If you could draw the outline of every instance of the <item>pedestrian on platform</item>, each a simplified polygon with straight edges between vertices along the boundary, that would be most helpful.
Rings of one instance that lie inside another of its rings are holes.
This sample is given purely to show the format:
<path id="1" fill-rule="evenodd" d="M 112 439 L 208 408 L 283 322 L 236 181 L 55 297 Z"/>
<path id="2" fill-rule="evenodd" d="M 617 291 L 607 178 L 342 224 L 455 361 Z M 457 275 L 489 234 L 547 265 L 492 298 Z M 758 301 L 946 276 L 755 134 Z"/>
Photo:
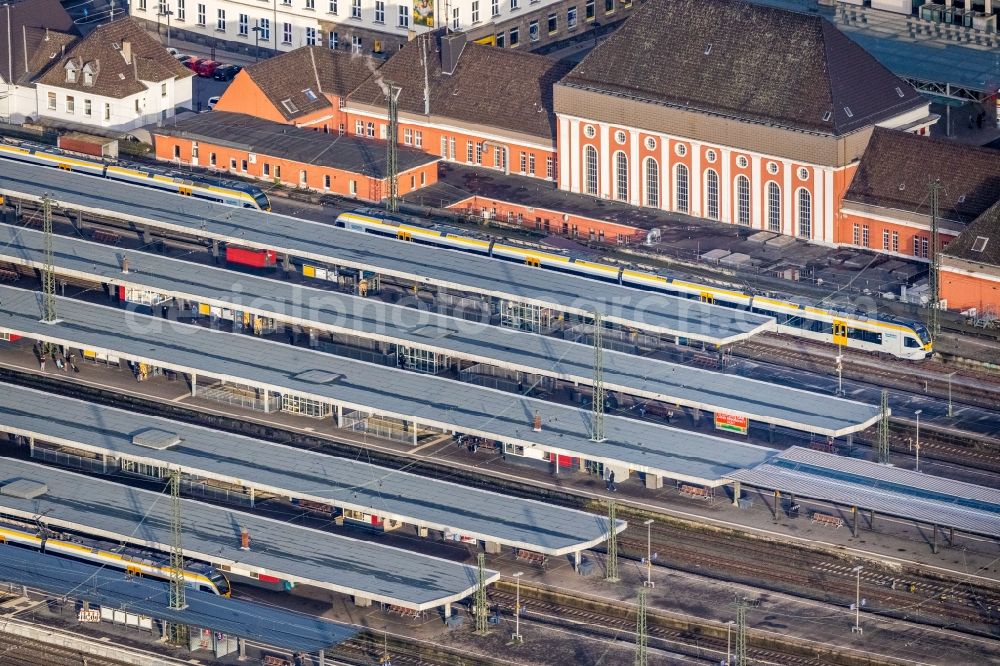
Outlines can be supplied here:
<path id="1" fill-rule="evenodd" d="M 611 470 L 608 476 L 606 483 L 606 489 L 611 492 L 616 492 L 617 490 L 615 482 L 615 474 L 613 470 Z"/>

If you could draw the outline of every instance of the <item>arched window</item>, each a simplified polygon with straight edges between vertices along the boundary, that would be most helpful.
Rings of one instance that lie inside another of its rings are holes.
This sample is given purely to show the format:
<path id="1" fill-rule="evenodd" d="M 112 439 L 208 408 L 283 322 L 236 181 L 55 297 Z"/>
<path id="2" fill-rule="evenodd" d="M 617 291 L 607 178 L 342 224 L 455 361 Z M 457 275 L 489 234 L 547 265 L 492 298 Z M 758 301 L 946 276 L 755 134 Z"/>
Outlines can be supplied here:
<path id="1" fill-rule="evenodd" d="M 675 171 L 675 211 L 686 213 L 689 211 L 689 171 L 685 164 L 677 164 Z"/>
<path id="2" fill-rule="evenodd" d="M 659 171 L 658 162 L 653 158 L 650 157 L 645 159 L 645 180 L 646 184 L 645 191 L 645 205 L 654 208 L 659 207 Z"/>
<path id="3" fill-rule="evenodd" d="M 737 208 L 736 210 L 737 224 L 744 226 L 751 226 L 751 205 L 750 182 L 748 178 L 743 175 L 739 175 L 736 179 Z"/>
<path id="4" fill-rule="evenodd" d="M 708 218 L 713 219 L 719 219 L 719 178 L 717 172 L 709 168 L 705 175 L 705 200 L 706 204 L 705 213 Z"/>
<path id="5" fill-rule="evenodd" d="M 768 230 L 774 232 L 781 233 L 781 198 L 780 189 L 776 182 L 770 181 L 767 185 L 767 210 Z"/>
<path id="6" fill-rule="evenodd" d="M 627 202 L 629 199 L 629 170 L 628 159 L 624 152 L 619 151 L 615 153 L 615 188 L 614 199 Z"/>
<path id="7" fill-rule="evenodd" d="M 587 145 L 584 149 L 584 173 L 585 179 L 584 186 L 584 190 L 586 194 L 598 196 L 598 154 L 595 146 Z"/>
<path id="8" fill-rule="evenodd" d="M 811 195 L 809 191 L 801 188 L 798 192 L 798 200 L 797 204 L 798 216 L 798 235 L 805 238 L 811 238 L 811 224 L 812 212 Z"/>

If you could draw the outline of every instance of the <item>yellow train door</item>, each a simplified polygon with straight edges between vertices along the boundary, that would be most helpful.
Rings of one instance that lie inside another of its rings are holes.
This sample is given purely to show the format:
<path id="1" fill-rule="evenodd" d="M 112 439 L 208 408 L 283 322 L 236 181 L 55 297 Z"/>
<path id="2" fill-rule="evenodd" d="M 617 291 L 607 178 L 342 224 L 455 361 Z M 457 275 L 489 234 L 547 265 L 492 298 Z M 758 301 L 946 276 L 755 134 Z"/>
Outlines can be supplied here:
<path id="1" fill-rule="evenodd" d="M 700 300 L 705 303 L 714 304 L 715 299 L 714 295 L 710 292 L 700 292 Z"/>
<path id="2" fill-rule="evenodd" d="M 846 322 L 834 320 L 833 325 L 833 340 L 834 344 L 846 346 L 848 342 L 847 333 L 847 326 Z"/>

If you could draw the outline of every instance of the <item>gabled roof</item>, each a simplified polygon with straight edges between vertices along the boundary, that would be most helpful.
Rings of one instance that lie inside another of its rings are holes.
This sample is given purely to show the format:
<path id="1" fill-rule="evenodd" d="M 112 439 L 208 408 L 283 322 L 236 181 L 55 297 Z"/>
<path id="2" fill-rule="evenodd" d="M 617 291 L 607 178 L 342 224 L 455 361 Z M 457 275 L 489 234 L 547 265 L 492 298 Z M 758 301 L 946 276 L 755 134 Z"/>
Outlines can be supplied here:
<path id="1" fill-rule="evenodd" d="M 968 261 L 996 266 L 1000 266 L 1000 199 L 988 209 L 967 227 L 961 234 L 942 249 L 944 255 Z"/>
<path id="2" fill-rule="evenodd" d="M 385 105 L 384 81 L 392 81 L 401 87 L 398 107 L 401 113 L 425 116 L 424 87 L 425 76 L 429 89 L 429 106 L 430 116 L 517 132 L 554 141 L 555 127 L 552 99 L 552 85 L 568 71 L 568 66 L 547 57 L 506 49 L 492 47 L 469 42 L 450 55 L 458 60 L 451 75 L 443 72 L 438 32 L 410 41 L 399 51 L 391 56 L 379 70 L 348 97 L 348 103 L 381 107 Z"/>
<path id="3" fill-rule="evenodd" d="M 156 83 L 192 76 L 192 72 L 177 61 L 133 18 L 127 17 L 99 27 L 68 49 L 63 57 L 36 79 L 37 83 L 109 97 L 122 98 L 148 90 L 143 81 Z M 92 85 L 86 84 L 83 69 L 88 63 L 95 72 Z M 75 82 L 67 82 L 67 66 L 75 68 L 78 74 Z"/>
<path id="4" fill-rule="evenodd" d="M 1000 198 L 1000 151 L 946 140 L 935 139 L 897 130 L 875 128 L 845 197 L 846 201 L 929 215 L 931 211 L 929 188 L 934 179 L 940 181 L 939 209 L 941 218 L 967 223 L 975 219 Z"/>
<path id="5" fill-rule="evenodd" d="M 842 135 L 927 104 L 918 94 L 828 21 L 819 16 L 731 0 L 648 0 L 613 34 L 588 54 L 561 84 L 698 111 L 823 134 Z"/>
<path id="6" fill-rule="evenodd" d="M 50 62 L 49 55 L 61 52 L 62 47 L 71 42 L 76 31 L 72 19 L 57 0 L 17 0 L 0 6 L 0 78 L 9 83 L 26 83 Z"/>
<path id="7" fill-rule="evenodd" d="M 378 68 L 378 62 L 368 56 L 347 53 L 319 46 L 306 46 L 274 57 L 248 67 L 244 69 L 260 90 L 283 116 L 290 122 L 321 109 L 332 107 L 332 103 L 325 95 L 334 95 L 342 98 L 356 88 Z"/>
<path id="8" fill-rule="evenodd" d="M 165 124 L 153 131 L 156 136 L 174 136 L 201 142 L 234 148 L 242 151 L 284 159 L 302 164 L 333 168 L 378 178 L 385 178 L 387 157 L 385 142 L 345 135 L 330 134 L 262 119 L 253 116 L 216 110 L 208 113 L 195 114 L 181 120 Z M 399 146 L 397 153 L 397 166 L 400 173 L 421 166 L 437 162 L 440 158 L 415 149 Z"/>

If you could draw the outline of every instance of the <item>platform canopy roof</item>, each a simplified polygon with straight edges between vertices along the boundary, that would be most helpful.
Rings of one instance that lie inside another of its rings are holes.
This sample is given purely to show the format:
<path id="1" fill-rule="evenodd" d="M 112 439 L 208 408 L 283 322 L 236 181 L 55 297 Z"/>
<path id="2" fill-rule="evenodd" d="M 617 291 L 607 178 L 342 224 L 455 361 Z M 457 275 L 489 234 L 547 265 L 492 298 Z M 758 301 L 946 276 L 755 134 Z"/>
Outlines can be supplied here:
<path id="1" fill-rule="evenodd" d="M 339 593 L 419 610 L 429 609 L 463 599 L 476 590 L 478 568 L 396 548 L 182 498 L 183 545 L 186 557 L 246 575 L 263 573 L 287 581 L 320 587 Z M 69 531 L 166 552 L 171 549 L 171 503 L 166 493 L 139 489 L 31 462 L 0 458 L 0 487 L 22 479 L 45 485 L 47 491 L 32 500 L 0 494 L 0 514 L 42 523 L 54 530 Z M 250 550 L 241 550 L 241 530 L 250 532 Z M 487 583 L 496 581 L 500 573 L 487 570 Z"/>
<path id="2" fill-rule="evenodd" d="M 480 323 L 319 288 L 318 283 L 306 284 L 268 278 L 143 252 L 128 251 L 129 273 L 121 272 L 122 249 L 69 237 L 54 237 L 53 248 L 57 273 L 70 277 L 151 291 L 168 296 L 256 314 L 332 333 L 355 335 L 521 372 L 552 377 L 591 386 L 593 374 L 593 346 Z M 604 354 L 606 390 L 708 411 L 744 416 L 750 419 L 825 436 L 841 436 L 868 428 L 881 416 L 877 406 L 734 375 L 607 350 Z M 44 238 L 39 231 L 0 224 L 0 260 L 38 268 L 44 266 Z"/>
<path id="3" fill-rule="evenodd" d="M 0 430 L 66 447 L 164 468 L 181 468 L 185 473 L 251 488 L 260 493 L 307 500 L 377 515 L 383 518 L 558 556 L 592 547 L 608 539 L 608 518 L 530 499 L 512 497 L 357 461 L 165 419 L 138 414 L 18 386 L 6 386 L 0 393 Z M 144 445 L 145 439 L 168 444 L 164 447 Z M 618 533 L 626 528 L 626 521 L 616 521 Z"/>
<path id="4" fill-rule="evenodd" d="M 720 485 L 728 472 L 758 464 L 774 454 L 772 449 L 625 417 L 610 416 L 605 419 L 605 442 L 592 440 L 590 411 L 437 377 L 361 362 L 268 340 L 232 334 L 64 298 L 57 297 L 58 323 L 42 323 L 41 293 L 0 286 L 0 330 L 125 358 L 184 373 L 259 388 L 279 394 L 293 394 L 354 410 L 397 418 L 445 431 L 465 433 L 538 451 L 580 458 L 706 486 Z M 533 429 L 536 412 L 543 423 L 540 430 Z"/>
<path id="5" fill-rule="evenodd" d="M 49 195 L 57 206 L 133 223 L 141 227 L 227 242 L 250 249 L 270 249 L 311 261 L 390 275 L 407 281 L 544 307 L 584 316 L 600 311 L 605 321 L 665 335 L 673 335 L 718 344 L 737 342 L 764 331 L 777 330 L 774 318 L 674 296 L 665 295 L 447 249 L 435 248 L 343 229 L 327 224 L 251 209 L 243 209 L 114 181 L 103 181 L 98 191 L 93 186 L 93 177 L 55 169 L 5 160 L 0 175 L 0 192 L 34 201 Z"/>
<path id="6" fill-rule="evenodd" d="M 799 447 L 792 447 L 769 461 L 751 468 L 726 474 L 728 479 L 756 487 L 790 493 L 801 497 L 827 501 L 928 524 L 950 527 L 966 532 L 1000 538 L 1000 489 L 985 487 L 859 459 L 850 458 Z"/>

